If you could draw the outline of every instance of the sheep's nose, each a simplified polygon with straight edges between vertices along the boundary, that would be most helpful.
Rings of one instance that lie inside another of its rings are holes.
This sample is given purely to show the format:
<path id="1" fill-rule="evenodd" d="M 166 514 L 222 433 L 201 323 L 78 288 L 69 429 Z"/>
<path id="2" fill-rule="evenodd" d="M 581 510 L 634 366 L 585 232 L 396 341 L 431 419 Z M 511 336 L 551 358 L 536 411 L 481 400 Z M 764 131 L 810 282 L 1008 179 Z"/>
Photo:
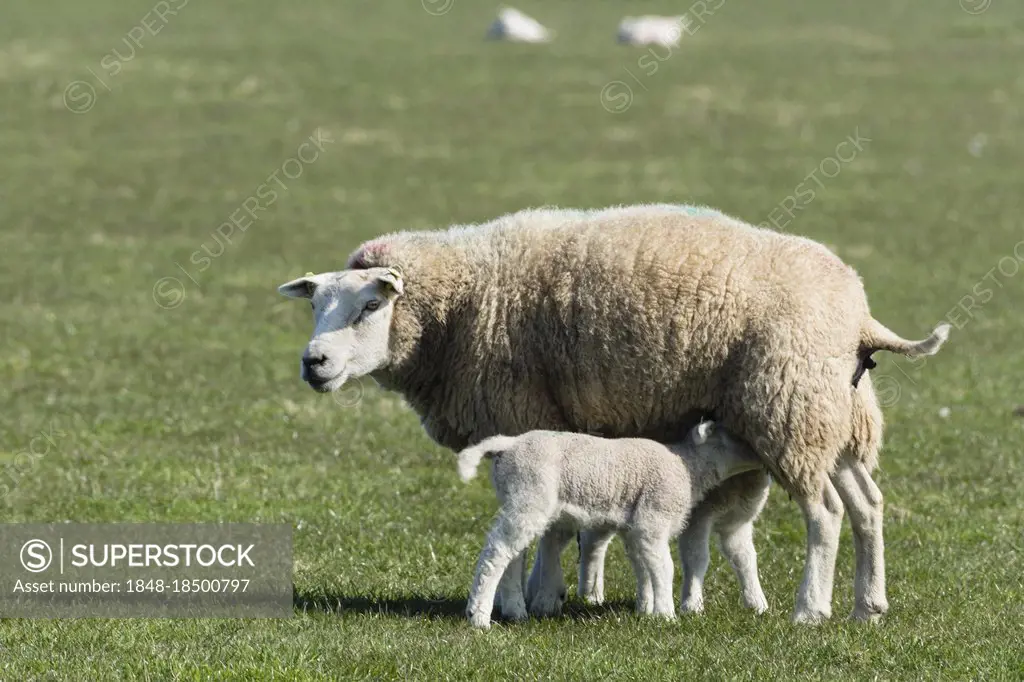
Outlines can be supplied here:
<path id="1" fill-rule="evenodd" d="M 326 355 L 322 353 L 307 353 L 302 358 L 302 362 L 307 370 L 311 370 L 326 362 Z"/>

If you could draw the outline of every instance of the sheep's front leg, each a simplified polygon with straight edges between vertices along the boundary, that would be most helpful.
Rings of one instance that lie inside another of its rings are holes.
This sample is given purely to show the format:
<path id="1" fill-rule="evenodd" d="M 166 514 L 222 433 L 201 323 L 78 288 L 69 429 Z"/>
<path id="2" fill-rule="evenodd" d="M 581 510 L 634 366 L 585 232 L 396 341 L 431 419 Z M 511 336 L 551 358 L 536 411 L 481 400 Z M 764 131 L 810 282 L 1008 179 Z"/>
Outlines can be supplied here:
<path id="1" fill-rule="evenodd" d="M 567 597 L 567 590 L 561 565 L 561 555 L 567 545 L 575 535 L 575 530 L 565 527 L 554 526 L 545 533 L 538 544 L 537 556 L 530 577 L 526 594 L 529 613 L 536 617 L 558 616 Z"/>
<path id="2" fill-rule="evenodd" d="M 678 544 L 683 576 L 680 603 L 680 610 L 685 613 L 702 613 L 704 608 L 703 597 L 703 582 L 710 561 L 709 542 L 713 516 L 709 505 L 700 505 L 692 514 L 687 526 L 679 537 Z"/>
<path id="3" fill-rule="evenodd" d="M 607 549 L 615 535 L 614 529 L 607 531 L 584 531 L 579 534 L 580 550 L 580 556 L 578 572 L 578 593 L 588 604 L 599 605 L 604 602 L 604 566 Z"/>
<path id="4" fill-rule="evenodd" d="M 889 609 L 886 596 L 883 527 L 883 496 L 865 466 L 858 461 L 843 458 L 831 479 L 849 514 L 854 538 L 856 567 L 855 574 L 855 605 L 852 617 L 859 620 L 876 620 Z"/>
<path id="5" fill-rule="evenodd" d="M 798 500 L 805 517 L 808 535 L 806 564 L 803 579 L 798 593 L 792 621 L 803 624 L 818 624 L 830 618 L 834 571 L 844 506 L 832 483 L 826 478 L 823 483 L 821 491 L 815 498 Z"/>

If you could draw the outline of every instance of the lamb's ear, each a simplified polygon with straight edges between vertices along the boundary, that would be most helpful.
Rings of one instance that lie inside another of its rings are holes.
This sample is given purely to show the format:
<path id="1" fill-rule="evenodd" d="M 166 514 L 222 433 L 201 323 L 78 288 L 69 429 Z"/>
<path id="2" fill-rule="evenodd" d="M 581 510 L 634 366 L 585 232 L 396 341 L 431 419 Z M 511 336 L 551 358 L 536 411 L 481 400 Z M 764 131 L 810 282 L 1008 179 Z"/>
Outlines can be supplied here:
<path id="1" fill-rule="evenodd" d="M 694 428 L 693 433 L 694 440 L 698 446 L 705 443 L 714 431 L 714 422 L 710 421 L 703 421 Z"/>
<path id="2" fill-rule="evenodd" d="M 396 298 L 404 293 L 403 273 L 400 268 L 394 267 L 389 268 L 377 278 L 378 284 L 388 298 Z"/>
<path id="3" fill-rule="evenodd" d="M 300 298 L 311 299 L 319 283 L 319 276 L 312 273 L 307 273 L 306 276 L 288 282 L 278 287 L 278 291 L 285 296 L 293 298 Z"/>

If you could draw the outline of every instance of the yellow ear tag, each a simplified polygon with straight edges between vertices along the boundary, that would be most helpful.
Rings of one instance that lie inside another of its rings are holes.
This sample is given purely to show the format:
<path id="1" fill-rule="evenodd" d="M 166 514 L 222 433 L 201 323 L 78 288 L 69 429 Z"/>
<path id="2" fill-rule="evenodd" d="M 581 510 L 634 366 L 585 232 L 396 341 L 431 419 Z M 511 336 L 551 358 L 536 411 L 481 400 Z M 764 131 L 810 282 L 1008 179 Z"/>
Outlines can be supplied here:
<path id="1" fill-rule="evenodd" d="M 388 273 L 392 275 L 398 279 L 402 279 L 403 275 L 402 270 L 397 267 L 388 267 Z"/>
<path id="2" fill-rule="evenodd" d="M 306 277 L 310 277 L 315 276 L 315 273 L 311 272 L 307 272 L 304 276 Z"/>

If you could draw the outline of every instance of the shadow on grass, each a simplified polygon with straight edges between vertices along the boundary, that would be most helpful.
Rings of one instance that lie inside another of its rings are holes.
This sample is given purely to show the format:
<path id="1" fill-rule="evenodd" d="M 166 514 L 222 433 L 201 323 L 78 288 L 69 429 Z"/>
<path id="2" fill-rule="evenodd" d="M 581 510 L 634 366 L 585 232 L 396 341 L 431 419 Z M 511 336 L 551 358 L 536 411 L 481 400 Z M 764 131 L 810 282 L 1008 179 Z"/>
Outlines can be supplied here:
<path id="1" fill-rule="evenodd" d="M 422 618 L 460 620 L 465 618 L 466 599 L 442 595 L 437 596 L 417 595 L 389 598 L 370 595 L 317 594 L 313 595 L 296 593 L 293 600 L 295 609 L 302 612 L 317 612 L 341 615 L 348 613 L 373 614 L 411 618 Z M 633 601 L 614 601 L 598 606 L 589 605 L 574 600 L 565 604 L 560 618 L 574 620 L 586 620 L 615 615 L 632 614 L 634 607 Z M 495 611 L 495 620 L 502 620 Z"/>

